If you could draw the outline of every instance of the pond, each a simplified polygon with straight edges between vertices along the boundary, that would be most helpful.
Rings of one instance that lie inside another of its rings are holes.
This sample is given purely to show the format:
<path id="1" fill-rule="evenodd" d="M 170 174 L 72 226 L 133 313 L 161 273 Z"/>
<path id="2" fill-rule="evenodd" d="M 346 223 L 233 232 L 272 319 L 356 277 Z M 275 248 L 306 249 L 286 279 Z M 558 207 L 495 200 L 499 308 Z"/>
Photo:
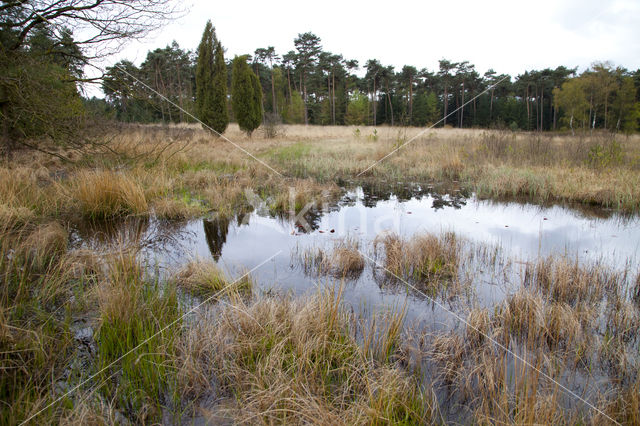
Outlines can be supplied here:
<path id="1" fill-rule="evenodd" d="M 608 210 L 562 205 L 543 206 L 513 201 L 490 201 L 450 188 L 445 191 L 428 186 L 407 185 L 388 190 L 358 187 L 345 193 L 338 202 L 285 215 L 274 214 L 259 197 L 246 194 L 253 207 L 230 218 L 215 216 L 182 222 L 133 218 L 101 225 L 81 224 L 72 233 L 73 246 L 107 251 L 123 244 L 134 244 L 139 248 L 148 265 L 163 278 L 169 277 L 185 263 L 195 259 L 214 260 L 231 278 L 239 277 L 249 271 L 260 292 L 298 296 L 312 293 L 319 287 L 344 281 L 344 300 L 350 308 L 365 320 L 384 311 L 405 309 L 405 330 L 464 333 L 465 326 L 462 320 L 473 308 L 486 307 L 491 312 L 495 306 L 523 286 L 526 281 L 527 267 L 548 256 L 565 258 L 581 265 L 597 265 L 622 276 L 621 284 L 630 285 L 639 271 L 640 217 L 621 215 Z M 406 239 L 425 234 L 443 235 L 454 232 L 460 248 L 457 282 L 463 283 L 464 291 L 453 293 L 444 291 L 428 294 L 391 279 L 383 268 L 384 256 L 376 242 L 387 234 Z M 357 246 L 365 259 L 364 269 L 344 278 L 318 273 L 306 263 L 305 256 L 319 249 L 329 253 L 344 240 Z M 607 390 L 611 372 L 589 373 L 573 371 L 565 384 L 578 394 L 587 394 L 588 389 Z M 455 403 L 450 401 L 447 417 L 451 420 L 464 421 L 455 410 Z M 574 406 L 576 399 L 566 398 L 564 404 Z M 439 395 L 440 399 L 449 400 L 448 395 Z M 422 374 L 430 374 L 427 366 Z"/>
<path id="2" fill-rule="evenodd" d="M 473 300 L 484 306 L 495 304 L 511 289 L 519 285 L 523 266 L 535 259 L 551 255 L 562 256 L 584 263 L 597 263 L 634 272 L 638 270 L 637 254 L 640 248 L 640 217 L 624 216 L 610 211 L 557 205 L 543 206 L 525 203 L 480 200 L 472 194 L 462 194 L 456 190 L 443 194 L 428 187 L 409 185 L 395 192 L 358 187 L 345 193 L 339 202 L 316 209 L 311 208 L 296 215 L 273 215 L 259 197 L 254 198 L 252 211 L 241 213 L 230 219 L 214 217 L 181 222 L 169 222 L 156 219 L 131 219 L 107 225 L 80 225 L 74 232 L 75 245 L 100 250 L 117 241 L 139 243 L 146 258 L 165 276 L 189 260 L 212 259 L 233 278 L 249 272 L 262 291 L 275 290 L 299 295 L 308 293 L 319 285 L 336 279 L 307 273 L 300 259 L 304 251 L 320 248 L 330 251 L 334 244 L 347 238 L 359 246 L 366 259 L 366 266 L 362 273 L 350 278 L 345 289 L 345 299 L 354 305 L 371 309 L 403 303 L 406 294 L 405 290 L 385 286 L 381 279 L 380 255 L 374 249 L 375 237 L 390 233 L 405 237 L 427 233 L 440 234 L 451 231 L 467 242 L 467 262 L 463 262 L 460 273 L 473 282 Z M 432 309 L 429 299 L 414 293 L 408 306 L 409 317 Z M 455 300 L 448 300 L 451 309 L 455 309 Z M 470 254 L 484 252 L 484 258 Z M 266 264 L 252 270 L 268 259 Z"/>

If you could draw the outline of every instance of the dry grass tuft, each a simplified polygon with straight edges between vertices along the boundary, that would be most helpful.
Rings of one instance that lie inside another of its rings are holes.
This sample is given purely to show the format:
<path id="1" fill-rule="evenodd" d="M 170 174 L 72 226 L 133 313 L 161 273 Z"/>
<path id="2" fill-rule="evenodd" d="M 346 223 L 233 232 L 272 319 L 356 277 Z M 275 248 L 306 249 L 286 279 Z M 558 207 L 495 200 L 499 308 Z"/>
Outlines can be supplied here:
<path id="1" fill-rule="evenodd" d="M 620 424 L 629 425 L 640 425 L 640 378 L 635 383 L 625 387 L 617 389 L 608 399 L 604 399 L 598 406 L 608 417 L 596 412 L 593 419 L 593 424 L 606 424 L 610 423 L 609 417 L 612 418 Z"/>
<path id="2" fill-rule="evenodd" d="M 38 268 L 43 268 L 47 266 L 51 260 L 60 256 L 66 252 L 68 244 L 68 235 L 66 230 L 56 221 L 36 227 L 27 237 L 21 245 L 20 251 L 26 255 Z"/>
<path id="3" fill-rule="evenodd" d="M 359 242 L 351 238 L 345 238 L 334 242 L 333 248 L 329 254 L 326 249 L 314 247 L 305 249 L 298 257 L 306 274 L 310 274 L 325 275 L 329 274 L 337 278 L 342 278 L 357 279 L 361 274 L 365 266 L 365 260 L 359 249 Z"/>
<path id="4" fill-rule="evenodd" d="M 81 394 L 77 396 L 77 400 L 74 404 L 73 408 L 64 412 L 59 419 L 60 424 L 71 426 L 94 425 L 108 425 L 119 424 L 127 421 L 113 406 L 94 394 Z"/>
<path id="5" fill-rule="evenodd" d="M 272 211 L 280 213 L 286 213 L 293 212 L 297 214 L 304 210 L 323 208 L 325 204 L 327 204 L 334 200 L 340 190 L 338 186 L 334 183 L 321 184 L 311 179 L 306 179 L 302 180 L 296 180 L 293 184 L 287 187 L 283 185 L 282 189 L 270 206 Z"/>
<path id="6" fill-rule="evenodd" d="M 332 258 L 336 270 L 341 276 L 346 277 L 355 278 L 359 277 L 363 270 L 365 265 L 365 260 L 359 249 L 359 244 L 356 240 L 346 239 L 337 243 L 333 249 Z"/>
<path id="7" fill-rule="evenodd" d="M 622 283 L 618 275 L 596 265 L 588 267 L 580 265 L 577 260 L 572 261 L 566 258 L 547 257 L 539 260 L 533 264 L 528 264 L 525 270 L 525 286 L 529 285 L 540 290 L 546 296 L 557 302 L 562 302 L 575 306 L 583 303 L 592 304 L 602 299 L 606 291 L 620 287 Z"/>
<path id="8" fill-rule="evenodd" d="M 517 292 L 509 296 L 501 305 L 496 308 L 496 313 L 493 319 L 495 329 L 500 330 L 504 341 L 508 344 L 512 335 L 530 342 L 531 341 L 537 342 L 543 336 L 544 326 L 544 301 L 542 297 L 524 289 L 522 289 Z"/>
<path id="9" fill-rule="evenodd" d="M 125 174 L 108 171 L 80 171 L 76 177 L 76 186 L 74 190 L 74 196 L 79 201 L 81 210 L 84 216 L 93 219 L 103 219 L 127 215 L 148 215 L 148 205 L 142 187 Z"/>
<path id="10" fill-rule="evenodd" d="M 173 198 L 161 198 L 152 203 L 154 214 L 159 218 L 171 220 L 181 220 L 196 216 L 202 213 L 202 209 L 195 205 L 186 203 L 184 200 L 180 200 Z"/>
<path id="11" fill-rule="evenodd" d="M 486 339 L 490 332 L 491 319 L 488 310 L 486 309 L 475 308 L 470 311 L 467 317 L 467 323 L 470 325 L 466 327 L 466 341 L 471 348 L 480 347 L 485 343 Z"/>
<path id="12" fill-rule="evenodd" d="M 248 275 L 236 280 L 232 280 L 226 277 L 222 270 L 212 261 L 196 260 L 188 263 L 181 268 L 176 274 L 174 279 L 177 284 L 191 293 L 199 297 L 210 297 L 219 292 L 223 295 L 250 295 L 253 289 L 254 284 Z"/>
<path id="13" fill-rule="evenodd" d="M 34 212 L 30 209 L 26 207 L 11 207 L 4 204 L 0 204 L 0 232 L 8 230 L 16 229 L 34 220 L 35 216 Z"/>
<path id="14" fill-rule="evenodd" d="M 234 422 L 263 423 L 313 423 L 319 421 L 334 424 L 413 424 L 429 422 L 433 417 L 430 403 L 415 380 L 390 363 L 369 358 L 355 341 L 353 333 L 353 322 L 340 304 L 340 293 L 329 290 L 307 300 L 275 299 L 271 298 L 261 299 L 249 305 L 239 302 L 222 309 L 213 322 L 199 320 L 191 330 L 181 354 L 188 361 L 181 377 L 185 388 L 200 394 L 205 392 L 212 377 L 217 378 L 218 392 L 236 397 L 225 407 L 225 411 Z"/>
<path id="15" fill-rule="evenodd" d="M 122 249 L 116 252 L 107 260 L 106 273 L 101 284 L 96 289 L 96 294 L 103 323 L 104 322 L 124 324 L 132 323 L 135 318 L 142 314 L 144 308 L 142 304 L 145 270 L 134 252 Z"/>
<path id="16" fill-rule="evenodd" d="M 460 380 L 460 376 L 463 372 L 463 365 L 465 361 L 466 351 L 466 345 L 462 338 L 456 334 L 438 334 L 433 337 L 431 345 L 430 357 L 438 365 L 440 378 L 447 384 L 452 384 Z"/>
<path id="17" fill-rule="evenodd" d="M 441 290 L 446 290 L 450 296 L 456 294 L 463 289 L 458 274 L 461 258 L 460 252 L 462 247 L 461 242 L 454 233 L 448 232 L 439 236 L 432 234 L 417 235 L 408 240 L 404 240 L 394 234 L 375 237 L 374 246 L 376 253 L 381 245 L 384 249 L 385 256 L 384 267 L 393 274 L 390 278 L 400 277 L 411 282 L 421 290 L 433 294 Z"/>

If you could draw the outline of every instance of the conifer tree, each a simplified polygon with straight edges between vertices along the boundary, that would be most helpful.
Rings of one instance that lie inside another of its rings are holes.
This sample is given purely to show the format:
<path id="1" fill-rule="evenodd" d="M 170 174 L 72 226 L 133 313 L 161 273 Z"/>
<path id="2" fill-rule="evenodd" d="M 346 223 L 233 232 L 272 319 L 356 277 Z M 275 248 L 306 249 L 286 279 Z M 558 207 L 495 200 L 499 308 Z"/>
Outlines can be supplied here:
<path id="1" fill-rule="evenodd" d="M 227 75 L 227 68 L 224 59 L 224 50 L 219 40 L 216 42 L 213 70 L 213 83 L 212 102 L 215 113 L 212 126 L 218 133 L 223 133 L 227 128 L 229 120 L 229 114 L 227 104 L 227 84 L 228 80 Z"/>
<path id="2" fill-rule="evenodd" d="M 215 30 L 212 25 L 208 20 L 198 50 L 198 55 L 196 67 L 196 110 L 198 117 L 205 125 L 210 127 L 219 133 L 223 133 L 228 125 L 228 114 L 226 102 L 227 96 L 227 77 L 223 54 L 223 49 L 220 42 L 216 39 Z"/>
<path id="3" fill-rule="evenodd" d="M 234 57 L 232 68 L 232 84 L 231 88 L 233 113 L 239 125 L 240 129 L 244 131 L 250 136 L 253 131 L 260 126 L 262 118 L 262 91 L 259 80 L 255 73 L 251 70 L 246 61 L 246 56 Z"/>

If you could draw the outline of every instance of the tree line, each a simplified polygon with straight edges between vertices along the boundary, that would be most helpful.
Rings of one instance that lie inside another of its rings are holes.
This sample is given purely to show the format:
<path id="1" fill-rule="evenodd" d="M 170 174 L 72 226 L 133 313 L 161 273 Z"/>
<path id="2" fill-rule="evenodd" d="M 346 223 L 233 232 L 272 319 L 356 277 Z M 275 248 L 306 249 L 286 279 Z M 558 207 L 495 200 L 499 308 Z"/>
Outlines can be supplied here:
<path id="1" fill-rule="evenodd" d="M 272 46 L 257 49 L 250 55 L 245 55 L 252 70 L 258 78 L 262 99 L 263 119 L 280 119 L 286 123 L 330 125 L 399 125 L 424 126 L 435 123 L 456 127 L 508 128 L 527 130 L 589 129 L 602 128 L 617 131 L 634 131 L 638 129 L 640 114 L 640 70 L 631 71 L 607 62 L 597 62 L 579 75 L 576 68 L 559 67 L 527 71 L 514 78 L 491 69 L 481 75 L 469 61 L 455 62 L 441 58 L 437 70 L 419 69 L 408 64 L 398 70 L 373 58 L 363 63 L 323 50 L 320 37 L 307 31 L 294 39 L 295 50 L 279 55 Z M 170 46 L 151 51 L 138 69 L 125 60 L 117 65 L 125 67 L 152 87 L 188 109 L 193 107 L 196 84 L 197 56 L 174 43 Z M 103 87 L 109 103 L 118 118 L 125 121 L 185 121 L 184 116 L 149 93 L 134 100 L 129 99 L 129 92 L 135 83 L 122 78 L 113 66 L 108 72 Z M 218 84 L 231 87 L 232 61 L 226 61 L 227 79 L 220 78 Z M 362 77 L 356 74 L 362 68 Z"/>
<path id="2" fill-rule="evenodd" d="M 259 48 L 250 54 L 224 59 L 224 46 L 209 23 L 198 50 L 185 49 L 176 43 L 149 51 L 144 61 L 138 66 L 127 60 L 121 60 L 98 77 L 90 78 L 84 72 L 87 67 L 95 67 L 95 60 L 113 53 L 121 41 L 143 37 L 150 31 L 173 19 L 177 10 L 172 2 L 161 0 L 31 0 L 23 2 L 1 2 L 0 7 L 0 110 L 2 151 L 10 151 L 15 144 L 28 145 L 40 137 L 66 144 L 80 144 L 84 142 L 78 135 L 88 118 L 100 116 L 127 122 L 192 122 L 191 114 L 203 118 L 214 129 L 224 129 L 229 120 L 238 121 L 248 133 L 262 122 L 300 123 L 326 125 L 402 125 L 423 126 L 434 124 L 459 127 L 506 128 L 538 131 L 562 129 L 584 131 L 596 128 L 629 132 L 638 130 L 640 115 L 640 70 L 634 71 L 600 61 L 578 75 L 577 69 L 560 66 L 554 69 L 531 70 L 514 77 L 491 70 L 481 74 L 467 61 L 456 62 L 441 58 L 435 71 L 406 65 L 398 69 L 373 58 L 362 64 L 324 49 L 320 38 L 311 32 L 299 34 L 294 40 L 294 49 L 284 53 L 276 52 L 272 46 Z M 83 84 L 100 83 L 105 99 L 82 97 Z M 207 42 L 207 58 L 202 57 L 205 38 Z M 234 100 L 234 69 L 237 94 Z M 200 65 L 208 60 L 207 70 Z"/>

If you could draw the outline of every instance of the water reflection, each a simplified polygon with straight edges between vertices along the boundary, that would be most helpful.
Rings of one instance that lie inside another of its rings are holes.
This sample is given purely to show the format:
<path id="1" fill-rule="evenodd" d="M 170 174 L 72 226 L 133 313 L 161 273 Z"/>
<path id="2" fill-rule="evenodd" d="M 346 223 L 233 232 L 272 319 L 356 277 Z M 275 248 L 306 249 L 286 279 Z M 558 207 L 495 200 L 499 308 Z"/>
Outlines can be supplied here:
<path id="1" fill-rule="evenodd" d="M 461 208 L 472 195 L 469 191 L 457 185 L 451 183 L 443 184 L 422 184 L 413 182 L 407 183 L 399 182 L 395 183 L 379 182 L 367 182 L 360 185 L 358 190 L 346 195 L 342 201 L 342 205 L 354 205 L 358 202 L 369 208 L 375 208 L 379 202 L 394 199 L 401 202 L 428 197 L 432 197 L 432 208 L 437 210 L 446 207 Z"/>
<path id="2" fill-rule="evenodd" d="M 92 247 L 104 245 L 111 245 L 118 241 L 123 242 L 140 242 L 147 233 L 150 225 L 150 219 L 147 217 L 125 217 L 123 218 L 115 218 L 110 220 L 92 221 L 80 221 L 74 224 L 73 228 L 72 239 L 82 242 Z"/>
<path id="3" fill-rule="evenodd" d="M 556 255 L 574 256 L 580 261 L 601 261 L 617 268 L 637 268 L 640 245 L 639 217 L 605 213 L 593 213 L 596 209 L 577 210 L 558 205 L 549 207 L 515 202 L 483 201 L 453 188 L 448 195 L 435 187 L 408 184 L 391 189 L 378 186 L 361 187 L 349 192 L 335 205 L 310 209 L 299 216 L 275 215 L 263 206 L 253 206 L 255 210 L 238 212 L 235 216 L 209 218 L 186 222 L 164 221 L 153 218 L 134 218 L 98 223 L 78 223 L 73 234 L 74 244 L 96 249 L 117 243 L 137 246 L 156 259 L 173 267 L 193 257 L 212 257 L 233 275 L 237 271 L 251 269 L 281 249 L 283 256 L 273 261 L 272 269 L 263 268 L 256 278 L 259 283 L 303 292 L 317 284 L 316 280 L 292 269 L 290 254 L 298 249 L 322 245 L 329 247 L 339 239 L 352 238 L 365 250 L 370 249 L 372 240 L 381 232 L 393 232 L 405 237 L 426 232 L 454 231 L 458 236 L 480 243 L 500 247 L 511 258 L 525 261 L 539 256 Z M 354 279 L 359 287 L 355 294 L 359 297 L 371 298 L 386 288 L 367 267 L 366 272 Z"/>
<path id="4" fill-rule="evenodd" d="M 178 256 L 181 250 L 193 243 L 196 233 L 189 229 L 188 221 L 172 221 L 147 217 L 136 217 L 133 216 L 102 221 L 81 221 L 71 224 L 71 246 L 91 249 L 97 251 L 118 249 L 125 248 L 147 253 L 150 257 L 158 257 L 167 258 L 173 255 Z"/>
<path id="5" fill-rule="evenodd" d="M 203 219 L 203 225 L 205 237 L 211 254 L 216 262 L 219 260 L 222 253 L 222 249 L 226 241 L 231 221 L 225 216 L 219 216 L 212 219 Z M 242 223 L 238 215 L 238 224 Z"/>

